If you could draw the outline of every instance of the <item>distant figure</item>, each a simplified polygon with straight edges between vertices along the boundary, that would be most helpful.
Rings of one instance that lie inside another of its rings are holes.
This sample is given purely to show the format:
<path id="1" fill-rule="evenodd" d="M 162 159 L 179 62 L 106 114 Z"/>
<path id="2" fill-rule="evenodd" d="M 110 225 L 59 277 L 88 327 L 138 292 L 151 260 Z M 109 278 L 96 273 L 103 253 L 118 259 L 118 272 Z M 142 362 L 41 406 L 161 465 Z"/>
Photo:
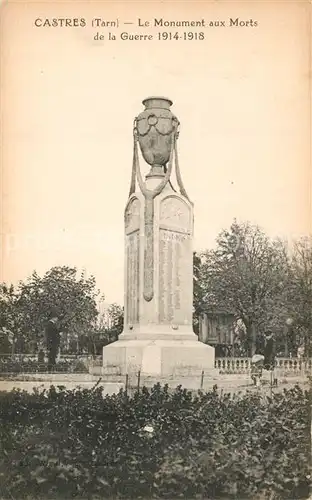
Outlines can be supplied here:
<path id="1" fill-rule="evenodd" d="M 304 357 L 304 352 L 305 350 L 303 345 L 300 345 L 298 348 L 297 352 L 297 356 L 300 360 L 301 359 Z"/>
<path id="2" fill-rule="evenodd" d="M 56 364 L 56 359 L 58 351 L 60 344 L 60 334 L 57 323 L 58 323 L 58 318 L 54 315 L 48 322 L 46 328 L 47 349 L 48 351 L 48 370 L 51 371 Z"/>
<path id="3" fill-rule="evenodd" d="M 275 344 L 273 334 L 270 330 L 265 336 L 264 353 L 264 368 L 267 370 L 273 370 L 275 365 Z"/>
<path id="4" fill-rule="evenodd" d="M 265 336 L 264 353 L 264 366 L 265 370 L 267 370 L 271 372 L 272 382 L 273 386 L 277 386 L 277 373 L 275 367 L 275 354 L 276 350 L 275 341 L 273 334 L 270 330 Z"/>
<path id="5" fill-rule="evenodd" d="M 264 356 L 260 354 L 254 354 L 251 360 L 251 378 L 254 384 L 258 387 L 260 386 L 260 383 L 262 375 L 263 366 L 264 360 Z"/>
<path id="6" fill-rule="evenodd" d="M 44 364 L 44 360 L 45 356 L 44 351 L 43 349 L 40 349 L 38 353 L 38 363 L 40 364 Z"/>

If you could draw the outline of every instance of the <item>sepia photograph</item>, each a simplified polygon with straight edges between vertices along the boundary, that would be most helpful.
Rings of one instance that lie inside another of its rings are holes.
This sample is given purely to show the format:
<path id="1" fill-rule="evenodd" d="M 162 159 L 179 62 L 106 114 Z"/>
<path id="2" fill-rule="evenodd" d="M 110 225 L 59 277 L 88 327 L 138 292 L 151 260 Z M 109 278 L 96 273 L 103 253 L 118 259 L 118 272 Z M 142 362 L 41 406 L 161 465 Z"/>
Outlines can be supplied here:
<path id="1" fill-rule="evenodd" d="M 209 500 L 312 500 L 312 227 L 311 100 L 312 9 L 310 0 L 131 1 L 7 0 L 0 4 L 1 239 L 0 243 L 0 500 L 202 499 Z"/>

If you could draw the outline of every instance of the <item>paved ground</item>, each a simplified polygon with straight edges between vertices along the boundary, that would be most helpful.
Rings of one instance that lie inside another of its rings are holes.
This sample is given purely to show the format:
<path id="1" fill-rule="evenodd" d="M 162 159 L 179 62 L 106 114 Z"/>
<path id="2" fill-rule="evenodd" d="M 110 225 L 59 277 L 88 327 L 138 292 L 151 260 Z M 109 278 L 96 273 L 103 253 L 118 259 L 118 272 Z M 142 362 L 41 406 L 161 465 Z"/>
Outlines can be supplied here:
<path id="1" fill-rule="evenodd" d="M 90 389 L 99 381 L 100 385 L 104 386 L 104 394 L 111 394 L 117 392 L 126 385 L 126 381 L 125 377 L 118 377 L 114 376 L 106 377 L 93 376 L 86 374 L 57 374 L 53 375 L 45 374 L 26 374 L 23 376 L 19 375 L 10 380 L 0 380 L 0 391 L 10 391 L 14 388 L 30 391 L 35 387 L 47 388 L 52 385 L 63 385 L 68 389 L 72 389 L 78 386 Z M 212 389 L 215 384 L 220 391 L 227 393 L 234 393 L 259 390 L 253 386 L 251 379 L 248 375 L 215 375 L 210 377 L 206 376 L 202 381 L 201 377 L 163 377 L 159 379 L 152 377 L 140 377 L 140 387 L 144 386 L 151 387 L 159 381 L 163 386 L 167 382 L 170 388 L 174 388 L 181 384 L 184 388 L 192 390 L 207 390 Z M 268 373 L 263 376 L 260 391 L 267 393 L 281 391 L 285 388 L 289 388 L 297 384 L 304 388 L 308 389 L 309 383 L 307 378 L 299 376 L 279 379 L 278 386 L 271 389 L 270 384 L 270 377 Z M 134 390 L 138 385 L 138 376 L 128 377 L 128 387 Z"/>

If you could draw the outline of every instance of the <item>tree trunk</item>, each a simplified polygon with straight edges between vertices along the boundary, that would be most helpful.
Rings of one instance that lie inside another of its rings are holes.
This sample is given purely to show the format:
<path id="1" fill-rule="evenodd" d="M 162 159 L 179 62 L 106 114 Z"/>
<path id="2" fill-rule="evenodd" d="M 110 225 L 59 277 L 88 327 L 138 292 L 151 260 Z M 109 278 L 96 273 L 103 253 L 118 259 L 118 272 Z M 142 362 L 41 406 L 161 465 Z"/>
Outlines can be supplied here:
<path id="1" fill-rule="evenodd" d="M 251 326 L 251 356 L 253 356 L 256 352 L 256 348 L 257 334 L 256 327 L 254 323 L 252 323 Z"/>
<path id="2" fill-rule="evenodd" d="M 256 344 L 257 339 L 257 335 L 256 326 L 252 321 L 248 322 L 245 322 L 248 344 L 249 356 L 252 357 L 256 352 L 257 342 Z"/>
<path id="3" fill-rule="evenodd" d="M 13 357 L 15 353 L 15 339 L 13 336 L 11 351 L 11 356 Z"/>

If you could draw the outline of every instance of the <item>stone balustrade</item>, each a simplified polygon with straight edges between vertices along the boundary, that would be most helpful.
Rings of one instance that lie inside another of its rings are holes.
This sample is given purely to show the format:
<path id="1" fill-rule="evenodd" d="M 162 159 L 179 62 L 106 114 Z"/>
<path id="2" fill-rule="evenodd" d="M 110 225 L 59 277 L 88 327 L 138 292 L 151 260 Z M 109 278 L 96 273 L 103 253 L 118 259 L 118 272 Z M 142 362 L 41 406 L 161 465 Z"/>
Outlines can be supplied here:
<path id="1" fill-rule="evenodd" d="M 307 359 L 291 358 L 276 358 L 276 370 L 281 374 L 290 374 L 298 375 L 303 374 L 312 375 L 312 358 Z M 226 357 L 222 358 L 215 358 L 215 368 L 218 369 L 220 374 L 225 373 L 229 374 L 231 373 L 236 374 L 240 374 L 249 373 L 251 366 L 251 358 L 233 357 Z"/>

